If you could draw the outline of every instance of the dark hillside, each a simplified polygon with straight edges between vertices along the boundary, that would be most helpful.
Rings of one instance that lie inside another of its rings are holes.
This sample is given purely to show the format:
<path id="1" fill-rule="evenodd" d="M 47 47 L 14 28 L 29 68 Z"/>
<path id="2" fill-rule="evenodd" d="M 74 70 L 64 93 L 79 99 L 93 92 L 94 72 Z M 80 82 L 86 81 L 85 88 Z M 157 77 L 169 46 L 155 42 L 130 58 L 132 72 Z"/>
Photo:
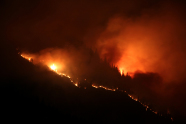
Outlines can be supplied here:
<path id="1" fill-rule="evenodd" d="M 75 87 L 70 81 L 70 79 L 66 77 L 62 77 L 51 71 L 46 67 L 41 65 L 35 66 L 33 64 L 22 58 L 16 53 L 17 51 L 12 51 L 6 54 L 1 61 L 3 65 L 1 72 L 0 94 L 1 102 L 1 120 L 12 121 L 24 121 L 22 122 L 38 121 L 49 122 L 47 121 L 75 122 L 92 123 L 90 122 L 103 123 L 132 123 L 136 122 L 141 123 L 170 123 L 172 122 L 169 117 L 162 117 L 153 113 L 150 111 L 146 111 L 144 107 L 140 103 L 135 101 L 128 97 L 126 93 L 124 93 L 117 91 L 116 92 L 108 91 L 99 88 L 97 89 L 91 87 L 87 87 L 87 89 Z"/>

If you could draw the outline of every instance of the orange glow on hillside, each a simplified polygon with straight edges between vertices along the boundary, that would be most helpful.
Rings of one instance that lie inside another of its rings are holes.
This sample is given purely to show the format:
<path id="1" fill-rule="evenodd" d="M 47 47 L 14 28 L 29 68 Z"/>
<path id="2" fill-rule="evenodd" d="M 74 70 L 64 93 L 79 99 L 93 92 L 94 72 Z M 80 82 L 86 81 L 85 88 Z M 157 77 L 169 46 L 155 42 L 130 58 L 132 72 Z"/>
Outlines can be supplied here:
<path id="1" fill-rule="evenodd" d="M 127 74 L 127 70 L 121 67 L 120 66 L 119 71 L 121 74 L 122 76 L 122 74 L 126 75 Z"/>
<path id="2" fill-rule="evenodd" d="M 34 65 L 38 64 L 42 64 L 48 66 L 49 68 L 50 69 L 54 71 L 60 73 L 58 72 L 62 72 L 66 69 L 64 65 L 67 64 L 62 60 L 64 59 L 59 58 L 56 54 L 52 55 L 54 54 L 48 54 L 48 53 L 40 55 L 41 54 L 35 54 L 23 53 L 19 55 L 21 55 L 21 57 L 22 57 L 33 63 Z M 55 57 L 53 56 L 56 55 Z"/>
<path id="3" fill-rule="evenodd" d="M 22 57 L 30 61 L 31 61 L 32 58 L 31 57 L 27 57 L 27 56 L 21 54 L 21 58 Z"/>
<path id="4" fill-rule="evenodd" d="M 49 67 L 53 70 L 56 71 L 57 71 L 57 68 L 54 64 Z"/>
<path id="5" fill-rule="evenodd" d="M 128 96 L 133 100 L 140 103 L 142 106 L 143 104 L 143 108 L 144 106 L 146 111 L 149 110 L 155 114 L 158 114 L 158 112 L 151 109 L 151 107 L 150 109 L 148 105 L 144 104 L 143 103 L 139 101 L 139 99 L 129 94 L 125 91 L 121 90 L 119 90 L 117 86 L 117 88 L 110 88 L 105 86 L 92 84 L 92 87 L 97 88 L 102 88 L 106 90 L 113 91 L 118 91 L 127 93 Z M 57 72 L 57 66 L 55 64 L 51 64 L 53 65 L 49 66 L 51 70 L 54 70 L 57 74 L 63 76 L 61 77 L 65 76 L 63 77 L 68 77 L 70 80 L 75 86 L 80 88 L 78 83 L 74 83 L 73 79 L 71 79 L 71 77 L 63 73 L 61 73 Z M 130 74 L 132 75 L 132 73 L 128 73 L 127 71 L 124 72 L 125 68 L 121 68 L 119 69 L 122 75 L 124 73 L 124 75 L 129 75 L 127 74 L 131 75 Z M 24 58 L 25 58 L 30 61 L 31 59 L 31 58 L 23 56 L 24 55 L 20 55 Z M 84 89 L 87 89 L 85 86 Z M 173 120 L 172 116 L 171 119 L 172 120 Z"/>
<path id="6" fill-rule="evenodd" d="M 145 62 L 149 61 L 151 60 L 147 60 L 142 57 L 142 56 L 146 54 L 145 53 L 142 49 L 140 52 L 132 47 L 129 47 L 125 53 L 122 53 L 121 59 L 116 63 L 117 68 L 118 67 L 121 74 L 133 76 L 133 75 L 136 71 L 140 71 L 144 72 L 149 71 L 151 66 L 149 66 L 150 65 Z M 136 48 L 138 46 L 132 45 Z M 148 70 L 147 68 L 148 67 Z"/>

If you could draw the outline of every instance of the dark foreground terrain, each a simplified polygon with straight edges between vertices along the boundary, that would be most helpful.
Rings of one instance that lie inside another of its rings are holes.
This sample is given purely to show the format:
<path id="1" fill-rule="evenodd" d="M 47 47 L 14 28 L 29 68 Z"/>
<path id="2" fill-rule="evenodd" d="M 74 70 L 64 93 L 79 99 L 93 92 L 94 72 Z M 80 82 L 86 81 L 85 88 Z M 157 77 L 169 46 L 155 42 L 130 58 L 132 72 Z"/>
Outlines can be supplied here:
<path id="1" fill-rule="evenodd" d="M 68 78 L 62 77 L 51 71 L 46 67 L 40 66 L 35 66 L 31 63 L 19 56 L 16 51 L 12 51 L 12 52 L 4 54 L 2 52 L 1 61 L 1 72 L 0 95 L 0 110 L 1 114 L 0 119 L 1 121 L 26 122 L 58 122 L 67 123 L 66 121 L 70 122 L 93 123 L 159 123 L 172 123 L 170 117 L 162 117 L 151 112 L 146 110 L 140 103 L 135 101 L 128 97 L 126 93 L 121 92 L 117 91 L 116 92 L 108 91 L 99 88 L 97 89 L 91 87 L 87 87 L 87 89 L 75 87 Z"/>

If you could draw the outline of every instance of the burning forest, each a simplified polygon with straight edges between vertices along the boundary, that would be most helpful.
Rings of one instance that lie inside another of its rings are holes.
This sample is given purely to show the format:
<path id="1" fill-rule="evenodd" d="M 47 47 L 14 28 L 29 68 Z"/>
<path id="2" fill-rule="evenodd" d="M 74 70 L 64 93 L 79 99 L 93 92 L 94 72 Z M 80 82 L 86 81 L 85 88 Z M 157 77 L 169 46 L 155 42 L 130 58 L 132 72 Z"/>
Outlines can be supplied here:
<path id="1" fill-rule="evenodd" d="M 91 121 L 96 113 L 100 118 L 103 117 L 102 121 L 109 121 L 105 118 L 110 117 L 112 121 L 119 120 L 128 112 L 136 113 L 135 117 L 146 122 L 142 115 L 157 122 L 170 120 L 170 123 L 177 122 L 185 120 L 186 115 L 185 96 L 186 80 L 185 76 L 186 72 L 186 62 L 185 39 L 186 20 L 185 16 L 186 10 L 184 1 L 164 0 L 144 0 L 140 1 L 134 0 L 130 1 L 110 0 L 88 1 L 82 0 L 78 1 L 50 0 L 44 1 L 40 0 L 36 1 L 28 1 L 20 0 L 16 2 L 12 0 L 7 1 L 3 0 L 0 5 L 1 22 L 1 65 L 3 65 L 1 72 L 2 82 L 2 94 L 6 93 L 9 97 L 14 93 L 21 97 L 26 98 L 23 94 L 28 92 L 28 100 L 33 98 L 32 102 L 37 100 L 44 110 L 49 110 L 52 112 L 61 111 L 66 116 L 82 120 L 85 115 L 87 120 Z M 106 107 L 110 106 L 111 104 L 118 105 L 117 110 L 112 107 L 110 112 Z M 127 109 L 126 113 L 119 112 L 127 106 L 131 106 L 131 110 Z M 34 102 L 35 107 L 39 109 L 38 104 Z M 2 99 L 7 100 L 6 94 Z M 109 94 L 113 101 L 109 101 Z M 11 109 L 15 109 L 19 102 Z M 63 108 L 62 105 L 67 105 L 67 108 Z M 101 109 L 96 111 L 96 106 Z M 94 105 L 90 111 L 86 111 L 90 108 Z M 99 97 L 103 96 L 104 101 Z M 139 116 L 140 111 L 143 114 Z M 14 80 L 18 82 L 14 84 Z M 7 87 L 9 93 L 6 92 Z M 21 98 L 14 97 L 21 100 Z"/>
<path id="2" fill-rule="evenodd" d="M 26 59 L 30 62 L 31 58 L 34 64 L 42 64 L 48 66 L 52 70 L 62 77 L 66 77 L 70 79 L 73 84 L 77 87 L 85 89 L 88 87 L 98 88 L 102 88 L 109 91 L 115 91 L 127 93 L 130 98 L 138 102 L 144 106 L 146 111 L 148 110 L 160 116 L 165 116 L 170 115 L 169 108 L 162 107 L 166 104 L 158 104 L 157 102 L 161 98 L 154 98 L 154 96 L 157 96 L 156 92 L 153 91 L 153 89 L 148 89 L 150 84 L 142 84 L 145 82 L 149 83 L 153 82 L 157 85 L 162 82 L 162 77 L 155 73 L 151 73 L 135 72 L 132 78 L 127 72 L 127 74 L 121 73 L 118 67 L 111 65 L 105 60 L 100 60 L 98 53 L 94 52 L 86 48 L 87 52 L 73 49 L 76 54 L 70 54 L 63 49 L 46 49 L 41 51 L 37 54 L 28 54 L 24 53 L 20 55 Z M 82 55 L 82 58 L 77 59 L 75 55 Z M 59 67 L 56 65 L 63 65 L 63 68 Z M 81 64 L 79 63 L 83 63 L 83 66 L 76 66 Z M 67 67 L 71 65 L 71 70 Z M 90 58 L 86 60 L 84 58 Z M 71 61 L 75 59 L 77 61 Z M 82 69 L 86 69 L 83 72 Z M 174 120 L 171 117 L 170 119 Z M 140 85 L 144 85 L 143 87 Z M 149 95 L 150 93 L 150 97 L 148 97 Z M 87 53 L 84 55 L 82 54 Z M 102 70 L 102 72 L 99 71 Z"/>

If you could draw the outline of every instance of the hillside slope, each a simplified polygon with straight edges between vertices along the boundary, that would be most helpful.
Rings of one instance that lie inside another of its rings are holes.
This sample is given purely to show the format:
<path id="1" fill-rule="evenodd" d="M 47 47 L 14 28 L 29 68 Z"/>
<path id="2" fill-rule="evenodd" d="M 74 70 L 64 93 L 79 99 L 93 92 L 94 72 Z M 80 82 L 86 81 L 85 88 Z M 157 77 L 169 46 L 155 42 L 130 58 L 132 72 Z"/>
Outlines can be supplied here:
<path id="1" fill-rule="evenodd" d="M 78 122 L 89 123 L 93 122 L 100 123 L 132 123 L 136 122 L 149 123 L 172 123 L 170 118 L 157 115 L 150 111 L 146 111 L 145 107 L 143 107 L 140 103 L 133 100 L 126 94 L 118 91 L 114 92 L 101 89 L 97 89 L 90 87 L 86 89 L 76 87 L 70 82 L 69 78 L 59 76 L 55 72 L 51 71 L 47 67 L 40 65 L 36 66 L 19 56 L 13 49 L 12 51 L 2 53 L 1 65 L 3 65 L 1 69 L 1 81 L 0 85 L 1 111 L 1 120 L 14 121 L 25 121 L 23 122 L 37 121 L 39 120 L 44 122 L 53 121 L 51 122 L 58 121 L 65 122 L 66 120 L 70 122 Z"/>

